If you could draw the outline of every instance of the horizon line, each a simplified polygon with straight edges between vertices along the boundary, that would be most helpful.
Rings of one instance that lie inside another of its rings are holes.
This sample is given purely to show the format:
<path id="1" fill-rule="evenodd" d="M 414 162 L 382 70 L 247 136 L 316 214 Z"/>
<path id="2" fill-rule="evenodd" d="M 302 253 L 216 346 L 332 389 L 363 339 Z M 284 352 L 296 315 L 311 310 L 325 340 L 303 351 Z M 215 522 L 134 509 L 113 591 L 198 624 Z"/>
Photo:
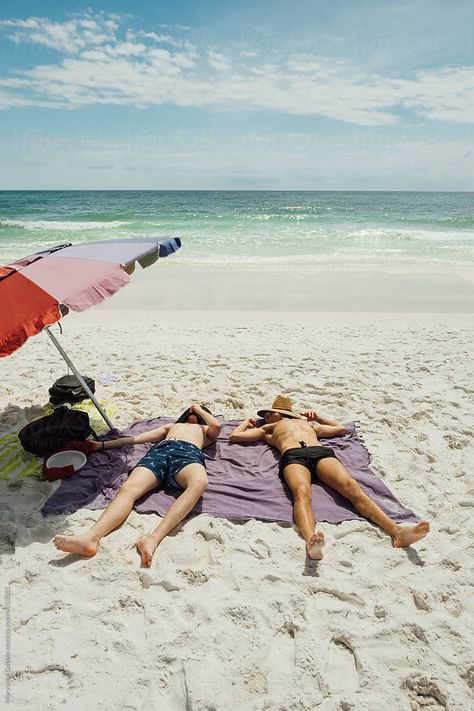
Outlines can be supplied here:
<path id="1" fill-rule="evenodd" d="M 474 193 L 474 189 L 361 189 L 300 189 L 282 188 L 278 189 L 272 188 L 230 188 L 224 189 L 202 188 L 188 188 L 184 189 L 176 188 L 67 188 L 0 188 L 0 193 L 25 192 L 171 192 L 219 192 L 223 193 L 240 192 L 271 192 L 280 193 L 284 192 L 313 193 L 334 193 L 338 192 L 365 193 Z"/>

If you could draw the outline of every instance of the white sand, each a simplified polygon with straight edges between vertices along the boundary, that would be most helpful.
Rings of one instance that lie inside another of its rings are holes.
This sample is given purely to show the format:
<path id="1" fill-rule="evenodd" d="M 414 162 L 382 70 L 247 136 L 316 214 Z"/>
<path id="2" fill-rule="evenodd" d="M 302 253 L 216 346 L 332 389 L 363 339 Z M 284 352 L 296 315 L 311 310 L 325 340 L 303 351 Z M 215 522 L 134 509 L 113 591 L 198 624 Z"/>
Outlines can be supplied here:
<path id="1" fill-rule="evenodd" d="M 2 617 L 2 686 L 7 683 L 8 649 L 11 663 L 10 706 L 1 698 L 0 708 L 196 711 L 306 710 L 343 711 L 468 709 L 474 705 L 472 562 L 473 558 L 472 333 L 469 316 L 216 313 L 119 313 L 97 308 L 89 313 L 64 319 L 63 344 L 83 372 L 96 378 L 105 370 L 119 374 L 120 382 L 98 387 L 98 396 L 121 406 L 115 422 L 122 427 L 134 419 L 162 414 L 175 415 L 196 398 L 227 418 L 251 415 L 281 392 L 291 395 L 297 407 L 311 407 L 341 420 L 358 419 L 376 469 L 403 502 L 431 521 L 432 533 L 409 550 L 394 550 L 387 536 L 368 523 L 321 524 L 328 543 L 322 563 L 306 564 L 303 541 L 291 526 L 252 520 L 242 525 L 201 515 L 184 523 L 159 546 L 151 570 L 141 568 L 133 543 L 157 524 L 157 516 L 133 514 L 120 529 L 104 539 L 99 554 L 91 560 L 59 553 L 50 542 L 54 534 L 80 532 L 101 514 L 83 509 L 72 515 L 43 519 L 38 509 L 57 485 L 28 479 L 19 487 L 0 482 L 2 509 L 0 525 L 1 578 L 8 609 Z M 0 365 L 2 425 L 22 425 L 47 399 L 47 387 L 66 370 L 45 335 L 39 335 Z"/>

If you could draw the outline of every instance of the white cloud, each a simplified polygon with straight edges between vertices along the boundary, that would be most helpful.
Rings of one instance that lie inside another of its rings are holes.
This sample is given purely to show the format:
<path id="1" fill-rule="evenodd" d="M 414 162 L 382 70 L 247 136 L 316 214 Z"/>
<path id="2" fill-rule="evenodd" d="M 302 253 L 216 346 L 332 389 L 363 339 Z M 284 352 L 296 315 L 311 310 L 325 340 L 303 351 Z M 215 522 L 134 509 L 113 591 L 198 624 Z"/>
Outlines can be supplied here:
<path id="1" fill-rule="evenodd" d="M 208 51 L 208 59 L 210 66 L 211 66 L 219 71 L 229 71 L 232 66 L 227 57 L 223 53 L 212 51 Z"/>
<path id="2" fill-rule="evenodd" d="M 113 47 L 108 47 L 108 53 L 112 56 L 134 56 L 138 57 L 142 56 L 146 50 L 146 45 L 140 43 L 124 42 L 119 42 Z"/>
<path id="3" fill-rule="evenodd" d="M 229 51 L 200 49 L 186 39 L 121 27 L 124 21 L 120 16 L 88 13 L 60 23 L 44 18 L 2 21 L 0 26 L 14 42 L 32 42 L 62 52 L 56 64 L 40 64 L 28 70 L 14 70 L 15 76 L 0 81 L 3 88 L 0 108 L 34 105 L 73 109 L 90 105 L 105 104 L 143 107 L 167 104 L 225 109 L 260 109 L 301 116 L 321 116 L 366 126 L 384 126 L 399 122 L 399 109 L 410 111 L 424 118 L 445 122 L 474 122 L 474 68 L 469 66 L 417 72 L 408 78 L 364 73 L 346 61 L 337 62 L 318 55 L 292 53 L 288 56 L 272 51 L 269 56 L 262 56 L 256 51 L 237 49 L 231 57 Z"/>
<path id="4" fill-rule="evenodd" d="M 87 14 L 81 18 L 75 18 L 62 23 L 53 21 L 47 18 L 32 17 L 26 20 L 8 20 L 0 21 L 0 26 L 15 31 L 8 36 L 16 43 L 27 42 L 41 45 L 65 53 L 75 53 L 92 45 L 100 45 L 107 41 L 114 41 L 115 33 L 119 26 L 117 17 L 107 19 L 102 15 L 95 17 Z"/>
<path id="5" fill-rule="evenodd" d="M 5 92 L 0 89 L 0 110 L 8 109 L 12 108 L 29 106 L 32 103 L 27 99 L 23 98 L 19 96 L 12 95 L 11 93 Z"/>
<path id="6" fill-rule="evenodd" d="M 404 103 L 407 108 L 411 108 L 421 115 L 444 122 L 474 122 L 474 67 L 447 68 L 438 72 L 423 72 L 418 75 L 418 83 L 407 81 L 403 82 L 401 87 L 404 97 Z"/>

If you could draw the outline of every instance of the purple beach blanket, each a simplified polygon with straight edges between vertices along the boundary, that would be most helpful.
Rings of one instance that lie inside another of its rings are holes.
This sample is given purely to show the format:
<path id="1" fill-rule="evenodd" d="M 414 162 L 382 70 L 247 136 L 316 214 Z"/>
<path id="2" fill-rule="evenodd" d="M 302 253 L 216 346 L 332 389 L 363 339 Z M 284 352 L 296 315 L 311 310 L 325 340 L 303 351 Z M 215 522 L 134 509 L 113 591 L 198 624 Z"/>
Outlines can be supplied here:
<path id="1" fill-rule="evenodd" d="M 204 450 L 209 487 L 190 515 L 205 514 L 234 520 L 257 519 L 289 522 L 293 521 L 291 492 L 278 475 L 278 452 L 264 443 L 232 444 L 228 441 L 229 434 L 241 421 L 224 421 L 219 417 L 224 426 L 217 441 Z M 114 498 L 120 485 L 126 481 L 129 472 L 152 445 L 147 444 L 102 451 L 92 454 L 83 468 L 64 481 L 42 507 L 43 515 L 72 513 L 80 508 L 102 509 Z M 399 523 L 417 522 L 419 518 L 399 502 L 380 478 L 369 468 L 370 454 L 356 431 L 355 423 L 345 423 L 349 432 L 343 436 L 322 442 L 333 448 L 337 456 L 363 488 L 393 520 Z M 312 485 L 312 505 L 317 520 L 332 523 L 364 518 L 352 507 L 349 501 L 319 482 Z M 156 513 L 163 516 L 180 493 L 166 487 L 165 489 L 147 494 L 137 501 L 134 508 L 139 513 Z M 136 422 L 123 432 L 113 431 L 107 435 L 108 439 L 142 432 L 172 421 L 168 418 L 160 418 Z"/>

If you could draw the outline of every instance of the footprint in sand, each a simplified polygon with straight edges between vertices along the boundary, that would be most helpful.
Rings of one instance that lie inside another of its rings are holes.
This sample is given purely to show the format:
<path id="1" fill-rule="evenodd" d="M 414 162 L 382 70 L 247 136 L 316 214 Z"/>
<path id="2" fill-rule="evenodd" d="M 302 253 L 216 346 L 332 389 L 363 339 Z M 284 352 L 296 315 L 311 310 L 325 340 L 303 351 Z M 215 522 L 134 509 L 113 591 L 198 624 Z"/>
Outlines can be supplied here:
<path id="1" fill-rule="evenodd" d="M 40 668 L 35 668 L 29 667 L 16 671 L 12 678 L 13 693 L 16 701 L 15 708 L 26 707 L 33 697 L 37 703 L 37 708 L 43 705 L 41 702 L 47 703 L 47 689 L 54 689 L 58 704 L 65 706 L 75 685 L 75 680 L 73 672 L 66 667 L 61 665 L 52 663 Z M 19 681 L 18 689 L 14 688 Z"/>
<path id="2" fill-rule="evenodd" d="M 160 699 L 158 707 L 168 711 L 183 711 L 193 708 L 187 681 L 186 669 L 184 663 L 180 660 L 175 660 L 167 667 L 168 685 L 169 691 L 167 696 Z"/>
<path id="3" fill-rule="evenodd" d="M 270 649 L 264 663 L 266 674 L 266 685 L 268 692 L 267 702 L 270 703 L 272 708 L 277 706 L 282 701 L 281 694 L 285 697 L 288 689 L 292 688 L 294 682 L 293 678 L 296 670 L 296 661 L 295 634 L 293 628 L 288 628 L 277 633 L 273 638 Z"/>
<path id="4" fill-rule="evenodd" d="M 355 691 L 359 688 L 359 677 L 357 660 L 354 652 L 351 646 L 346 640 L 340 637 L 336 637 L 331 640 L 329 646 L 325 678 L 329 686 L 336 692 L 351 693 Z"/>

